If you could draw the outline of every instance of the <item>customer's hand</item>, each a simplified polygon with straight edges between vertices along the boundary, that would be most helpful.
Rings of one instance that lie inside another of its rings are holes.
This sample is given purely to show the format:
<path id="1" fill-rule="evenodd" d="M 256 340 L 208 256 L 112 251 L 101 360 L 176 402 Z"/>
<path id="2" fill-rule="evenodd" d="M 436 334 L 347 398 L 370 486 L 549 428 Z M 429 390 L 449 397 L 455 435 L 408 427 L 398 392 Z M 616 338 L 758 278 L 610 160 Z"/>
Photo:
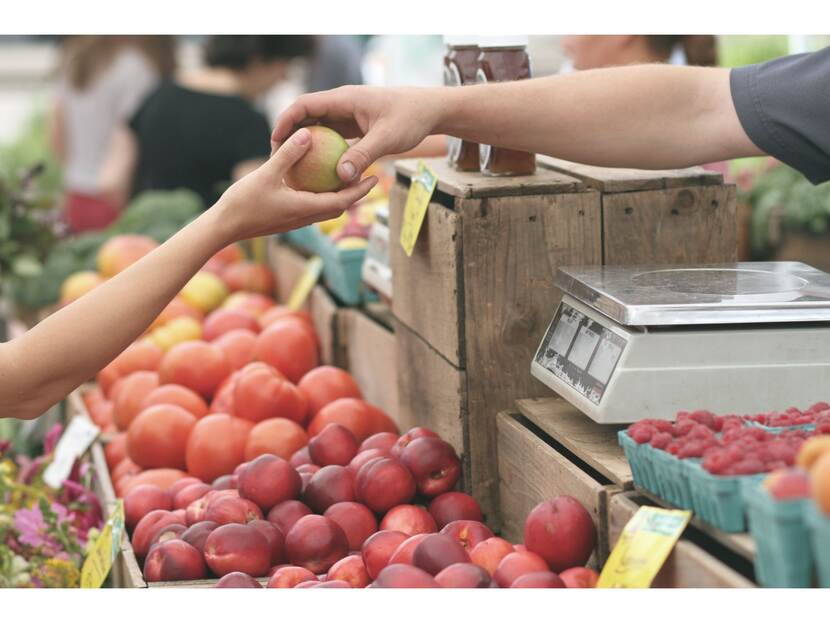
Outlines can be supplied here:
<path id="1" fill-rule="evenodd" d="M 341 179 L 347 182 L 358 179 L 371 163 L 384 156 L 401 153 L 413 148 L 429 135 L 436 132 L 442 112 L 442 89 L 420 88 L 383 88 L 359 86 L 347 86 L 332 90 L 300 96 L 279 118 L 272 135 L 272 148 L 275 149 L 285 141 L 297 127 L 315 124 L 325 125 L 337 131 L 347 139 L 358 138 L 340 159 L 337 170 Z"/>
<path id="2" fill-rule="evenodd" d="M 233 184 L 222 196 L 212 210 L 218 210 L 217 220 L 228 238 L 228 242 L 286 231 L 337 216 L 368 193 L 378 180 L 373 176 L 348 186 L 338 192 L 314 193 L 293 190 L 284 183 L 283 176 L 306 152 L 311 145 L 310 132 L 306 129 L 300 129 L 290 136 L 265 163 Z"/>

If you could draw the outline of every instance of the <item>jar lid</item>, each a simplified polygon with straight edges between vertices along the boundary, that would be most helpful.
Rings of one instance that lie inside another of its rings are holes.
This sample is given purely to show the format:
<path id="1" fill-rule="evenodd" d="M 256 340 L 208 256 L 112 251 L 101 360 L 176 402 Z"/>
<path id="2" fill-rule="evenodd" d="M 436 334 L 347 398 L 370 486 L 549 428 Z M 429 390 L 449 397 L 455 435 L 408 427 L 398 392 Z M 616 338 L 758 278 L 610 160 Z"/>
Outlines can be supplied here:
<path id="1" fill-rule="evenodd" d="M 528 43 L 528 35 L 510 35 L 508 36 L 481 36 L 478 43 L 481 48 L 523 47 L 527 47 Z"/>
<path id="2" fill-rule="evenodd" d="M 479 43 L 480 37 L 475 35 L 444 35 L 443 39 L 446 46 L 457 47 L 468 47 L 477 46 Z"/>

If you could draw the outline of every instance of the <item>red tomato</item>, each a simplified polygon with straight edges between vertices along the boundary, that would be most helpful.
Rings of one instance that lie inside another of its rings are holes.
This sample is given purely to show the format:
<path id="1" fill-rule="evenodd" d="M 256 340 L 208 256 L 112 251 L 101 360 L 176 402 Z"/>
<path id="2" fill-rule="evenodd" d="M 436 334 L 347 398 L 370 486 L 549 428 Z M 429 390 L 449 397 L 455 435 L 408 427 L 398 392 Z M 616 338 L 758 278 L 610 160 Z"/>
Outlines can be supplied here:
<path id="1" fill-rule="evenodd" d="M 284 318 L 273 323 L 258 336 L 254 355 L 255 359 L 267 363 L 281 372 L 293 383 L 298 383 L 305 374 L 319 364 L 318 346 L 316 337 L 303 321 L 293 318 Z"/>
<path id="2" fill-rule="evenodd" d="M 202 328 L 204 332 L 202 336 L 204 340 L 210 342 L 224 334 L 236 329 L 246 329 L 258 334 L 260 327 L 258 321 L 251 313 L 241 309 L 224 309 L 220 308 L 210 313 L 205 320 Z"/>
<path id="3" fill-rule="evenodd" d="M 364 398 L 354 378 L 347 371 L 331 366 L 320 366 L 310 371 L 304 375 L 298 384 L 298 387 L 308 400 L 310 415 L 314 416 L 326 405 L 340 398 Z"/>
<path id="4" fill-rule="evenodd" d="M 225 414 L 211 414 L 198 421 L 193 428 L 187 442 L 186 451 L 186 463 L 189 474 L 206 482 L 211 482 L 220 476 L 230 474 L 244 459 L 244 450 L 248 435 L 253 426 L 251 421 Z"/>
<path id="5" fill-rule="evenodd" d="M 246 329 L 234 329 L 213 340 L 212 343 L 223 351 L 227 359 L 232 370 L 238 370 L 253 361 L 253 355 L 255 348 L 257 335 L 253 332 Z"/>
<path id="6" fill-rule="evenodd" d="M 208 413 L 208 406 L 202 397 L 192 390 L 184 386 L 173 384 L 169 384 L 160 386 L 149 393 L 141 405 L 141 409 L 143 410 L 151 406 L 165 404 L 178 406 L 184 409 L 197 418 L 201 418 Z"/>
<path id="7" fill-rule="evenodd" d="M 140 412 L 130 424 L 127 435 L 127 451 L 130 458 L 137 464 L 145 468 L 157 468 L 164 467 L 185 469 L 185 450 L 189 434 L 197 421 L 196 417 L 186 410 L 176 405 L 161 404 L 148 407 Z"/>
<path id="8" fill-rule="evenodd" d="M 230 367 L 224 353 L 216 346 L 200 340 L 194 340 L 180 343 L 172 347 L 165 355 L 159 367 L 159 376 L 162 383 L 183 385 L 193 390 L 206 399 L 210 399 L 223 381 L 230 373 Z"/>
<path id="9" fill-rule="evenodd" d="M 261 363 L 257 362 L 244 367 L 234 385 L 233 402 L 234 416 L 258 422 L 269 418 L 280 417 L 292 420 L 300 425 L 304 425 L 308 412 L 308 405 L 302 393 L 278 371 Z"/>

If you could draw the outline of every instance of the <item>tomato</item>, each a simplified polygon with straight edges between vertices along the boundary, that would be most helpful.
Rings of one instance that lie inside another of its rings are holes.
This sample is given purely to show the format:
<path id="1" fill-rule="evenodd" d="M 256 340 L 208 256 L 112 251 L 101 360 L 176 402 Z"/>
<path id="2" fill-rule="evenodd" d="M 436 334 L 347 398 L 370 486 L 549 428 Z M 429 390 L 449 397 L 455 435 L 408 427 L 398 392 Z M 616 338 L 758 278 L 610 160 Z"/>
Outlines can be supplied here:
<path id="1" fill-rule="evenodd" d="M 215 260 L 225 265 L 231 264 L 237 262 L 245 261 L 245 254 L 241 247 L 236 243 L 232 243 L 222 249 L 212 256 L 211 260 Z"/>
<path id="2" fill-rule="evenodd" d="M 274 290 L 274 279 L 270 270 L 263 265 L 252 262 L 243 261 L 234 263 L 227 266 L 222 272 L 221 277 L 231 291 L 240 291 L 253 292 L 263 294 L 271 294 Z"/>
<path id="3" fill-rule="evenodd" d="M 155 485 L 164 490 L 166 490 L 179 480 L 188 477 L 188 474 L 178 469 L 170 468 L 156 468 L 154 469 L 149 469 L 131 477 L 122 488 L 122 497 L 127 494 L 136 487 L 143 484 L 150 484 Z"/>
<path id="4" fill-rule="evenodd" d="M 347 371 L 331 366 L 320 366 L 310 371 L 304 375 L 298 384 L 298 387 L 308 400 L 310 413 L 313 417 L 326 405 L 340 398 L 353 398 L 362 399 L 363 396 L 354 378 Z"/>
<path id="5" fill-rule="evenodd" d="M 308 436 L 302 426 L 291 420 L 279 417 L 265 420 L 256 424 L 250 431 L 245 447 L 244 460 L 250 461 L 263 454 L 273 454 L 287 460 L 298 450 L 307 445 L 308 441 Z"/>
<path id="6" fill-rule="evenodd" d="M 293 383 L 298 383 L 305 374 L 319 364 L 317 339 L 312 330 L 302 321 L 295 318 L 284 318 L 276 321 L 268 327 L 258 336 L 254 355 L 255 359 L 269 364 L 281 372 Z"/>
<path id="7" fill-rule="evenodd" d="M 208 483 L 223 475 L 230 474 L 244 459 L 244 450 L 248 435 L 253 426 L 251 421 L 224 414 L 211 414 L 198 421 L 192 430 L 186 446 L 186 466 L 191 475 Z"/>
<path id="8" fill-rule="evenodd" d="M 212 343 L 223 351 L 227 359 L 232 370 L 237 370 L 242 368 L 253 360 L 253 355 L 256 343 L 256 334 L 250 330 L 244 329 L 234 329 L 213 340 Z"/>
<path id="9" fill-rule="evenodd" d="M 278 305 L 271 308 L 264 312 L 259 318 L 259 324 L 263 330 L 278 320 L 285 318 L 295 318 L 305 322 L 313 334 L 314 328 L 312 319 L 309 313 L 303 310 L 292 310 L 287 307 Z"/>
<path id="10" fill-rule="evenodd" d="M 228 297 L 223 303 L 221 307 L 227 309 L 241 309 L 250 313 L 258 318 L 267 310 L 276 305 L 276 302 L 271 298 L 263 294 L 250 292 L 235 292 Z"/>
<path id="11" fill-rule="evenodd" d="M 352 398 L 340 398 L 323 407 L 311 421 L 308 427 L 308 434 L 312 437 L 320 433 L 325 426 L 330 423 L 337 423 L 349 429 L 360 442 L 375 433 L 380 431 L 375 430 L 375 418 L 369 407 L 368 403 L 360 399 Z"/>
<path id="12" fill-rule="evenodd" d="M 307 417 L 308 407 L 305 398 L 300 391 L 279 372 L 256 361 L 242 369 L 234 385 L 233 400 L 233 412 L 235 416 L 258 422 L 269 418 L 280 417 L 289 419 L 300 425 L 304 424 Z"/>
<path id="13" fill-rule="evenodd" d="M 393 419 L 381 409 L 368 403 L 367 402 L 366 407 L 372 421 L 373 434 L 381 432 L 388 432 L 400 435 L 399 428 Z"/>
<path id="14" fill-rule="evenodd" d="M 164 353 L 162 349 L 149 340 L 140 340 L 131 344 L 109 364 L 98 373 L 97 378 L 99 385 L 106 396 L 112 399 L 111 390 L 116 381 L 137 371 L 157 371 Z"/>
<path id="15" fill-rule="evenodd" d="M 203 327 L 203 339 L 206 341 L 213 341 L 220 336 L 234 329 L 246 329 L 255 333 L 259 333 L 260 327 L 258 321 L 251 313 L 242 309 L 222 309 L 220 308 L 210 313 L 205 320 Z"/>
<path id="16" fill-rule="evenodd" d="M 202 397 L 192 390 L 181 385 L 171 384 L 162 385 L 150 392 L 146 397 L 141 406 L 142 410 L 155 405 L 175 405 L 184 409 L 197 418 L 203 417 L 209 412 L 208 406 Z"/>
<path id="17" fill-rule="evenodd" d="M 131 477 L 141 472 L 141 467 L 134 463 L 130 458 L 125 456 L 115 467 L 111 472 L 111 479 L 114 483 L 124 477 Z M 126 444 L 125 446 L 125 452 L 126 450 Z"/>
<path id="18" fill-rule="evenodd" d="M 104 448 L 104 453 L 108 468 L 112 472 L 117 465 L 126 457 L 126 432 L 122 432 L 114 435 Z"/>
<path id="19" fill-rule="evenodd" d="M 207 400 L 211 398 L 222 382 L 230 373 L 230 367 L 224 353 L 216 346 L 200 340 L 194 340 L 180 343 L 172 347 L 164 356 L 159 367 L 159 376 L 162 383 L 167 384 L 178 384 L 190 388 Z"/>
<path id="20" fill-rule="evenodd" d="M 144 371 L 139 371 L 132 373 L 119 382 L 117 394 L 114 399 L 114 422 L 119 430 L 126 430 L 131 422 L 138 414 L 144 401 L 148 394 L 159 386 L 159 376 L 156 372 Z"/>
<path id="21" fill-rule="evenodd" d="M 185 465 L 185 451 L 188 437 L 197 420 L 190 412 L 176 405 L 160 404 L 146 408 L 138 414 L 130 424 L 127 435 L 127 451 L 130 458 L 137 464 L 145 468 L 154 468 L 165 467 L 183 469 Z"/>
<path id="22" fill-rule="evenodd" d="M 180 296 L 177 295 L 160 313 L 150 326 L 149 331 L 162 326 L 175 319 L 181 317 L 189 317 L 201 323 L 204 319 L 204 315 L 201 311 L 190 305 Z"/>

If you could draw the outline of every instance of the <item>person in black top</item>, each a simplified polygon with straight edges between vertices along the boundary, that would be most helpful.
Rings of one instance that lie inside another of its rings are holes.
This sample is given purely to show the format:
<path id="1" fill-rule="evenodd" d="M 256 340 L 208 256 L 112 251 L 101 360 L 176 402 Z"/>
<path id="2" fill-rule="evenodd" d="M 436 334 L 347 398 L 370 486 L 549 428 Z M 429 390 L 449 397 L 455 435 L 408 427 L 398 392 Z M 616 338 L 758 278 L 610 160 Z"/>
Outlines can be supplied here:
<path id="1" fill-rule="evenodd" d="M 122 204 L 131 196 L 146 190 L 186 188 L 200 194 L 207 207 L 215 202 L 227 186 L 264 162 L 272 151 L 268 139 L 270 130 L 266 117 L 254 107 L 254 102 L 284 77 L 288 63 L 294 58 L 306 56 L 311 52 L 314 38 L 307 36 L 235 36 L 210 36 L 204 50 L 206 67 L 184 73 L 175 80 L 163 82 L 142 104 L 126 126 L 117 130 L 102 172 L 102 184 L 111 198 Z"/>

